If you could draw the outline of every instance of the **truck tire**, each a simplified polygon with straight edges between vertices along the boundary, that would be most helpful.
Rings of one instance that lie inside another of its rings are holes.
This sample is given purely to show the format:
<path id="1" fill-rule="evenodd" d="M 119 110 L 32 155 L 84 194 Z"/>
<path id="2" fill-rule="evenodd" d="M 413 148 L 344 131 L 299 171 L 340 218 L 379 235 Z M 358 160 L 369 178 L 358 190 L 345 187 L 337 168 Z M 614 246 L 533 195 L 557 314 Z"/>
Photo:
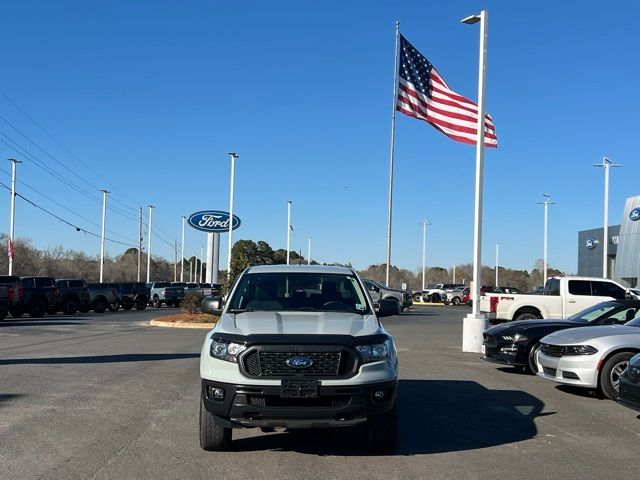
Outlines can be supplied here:
<path id="1" fill-rule="evenodd" d="M 65 315 L 74 315 L 78 310 L 79 306 L 78 302 L 75 298 L 71 297 L 64 299 L 62 303 L 62 310 Z"/>
<path id="2" fill-rule="evenodd" d="M 31 301 L 29 305 L 29 313 L 30 317 L 43 317 L 47 311 L 47 306 L 42 300 L 36 299 Z"/>
<path id="3" fill-rule="evenodd" d="M 146 309 L 148 303 L 147 300 L 145 296 L 140 296 L 136 298 L 135 305 L 136 310 L 141 311 Z"/>
<path id="4" fill-rule="evenodd" d="M 394 451 L 397 445 L 398 431 L 398 424 L 397 405 L 395 404 L 389 412 L 379 415 L 368 417 L 366 425 L 366 433 L 367 447 L 370 451 L 387 452 Z"/>
<path id="5" fill-rule="evenodd" d="M 430 295 L 430 301 L 433 303 L 439 303 L 442 301 L 441 296 L 437 293 L 433 293 L 435 294 Z"/>
<path id="6" fill-rule="evenodd" d="M 216 425 L 214 421 L 214 415 L 206 410 L 201 399 L 200 404 L 199 426 L 200 440 L 200 445 L 203 450 L 210 451 L 221 451 L 228 450 L 231 444 L 232 436 L 232 430 L 233 429 Z"/>
<path id="7" fill-rule="evenodd" d="M 414 294 L 413 295 L 413 300 L 414 302 L 418 302 L 422 301 L 422 293 L 416 293 Z"/>
<path id="8" fill-rule="evenodd" d="M 107 308 L 107 304 L 106 300 L 101 298 L 98 298 L 94 300 L 93 307 L 94 312 L 99 314 L 104 313 Z"/>
<path id="9" fill-rule="evenodd" d="M 460 305 L 461 302 L 459 297 L 455 296 L 457 297 L 454 297 L 452 303 L 456 306 Z"/>
<path id="10" fill-rule="evenodd" d="M 154 308 L 160 308 L 162 304 L 158 296 L 154 296 L 153 301 L 152 299 L 152 304 Z"/>
<path id="11" fill-rule="evenodd" d="M 612 400 L 616 400 L 618 396 L 619 381 L 620 377 L 628 365 L 630 358 L 634 356 L 635 352 L 627 352 L 614 353 L 603 365 L 600 373 L 599 384 L 599 391 L 606 397 Z"/>
<path id="12" fill-rule="evenodd" d="M 516 315 L 514 319 L 515 321 L 524 320 L 537 319 L 541 319 L 542 317 L 539 313 L 531 310 L 527 310 L 520 313 Z"/>

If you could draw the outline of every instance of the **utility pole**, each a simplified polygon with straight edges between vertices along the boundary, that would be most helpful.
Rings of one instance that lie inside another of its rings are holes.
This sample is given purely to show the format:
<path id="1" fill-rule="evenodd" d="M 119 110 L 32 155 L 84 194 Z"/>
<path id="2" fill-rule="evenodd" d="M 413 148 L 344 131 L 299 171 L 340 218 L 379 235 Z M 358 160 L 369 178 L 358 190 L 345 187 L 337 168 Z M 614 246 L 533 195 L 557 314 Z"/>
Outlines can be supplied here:
<path id="1" fill-rule="evenodd" d="M 184 282 L 184 260 L 185 238 L 185 222 L 187 217 L 186 216 L 182 216 L 182 231 L 181 252 L 181 265 L 180 282 Z"/>
<path id="2" fill-rule="evenodd" d="M 544 234 L 543 257 L 543 288 L 546 284 L 547 278 L 547 250 L 548 228 L 548 206 L 556 203 L 550 201 L 550 195 L 546 194 L 541 195 L 545 198 L 544 202 L 537 202 L 544 206 Z"/>
<path id="3" fill-rule="evenodd" d="M 138 232 L 138 252 L 137 275 L 137 281 L 140 282 L 141 276 L 141 259 L 142 239 L 143 241 L 142 234 L 142 207 L 139 207 L 139 211 Z"/>
<path id="4" fill-rule="evenodd" d="M 174 282 L 177 282 L 177 242 L 178 241 L 174 240 Z"/>
<path id="5" fill-rule="evenodd" d="M 292 202 L 289 200 L 287 200 L 287 239 L 286 264 L 289 265 L 290 263 L 290 233 L 292 229 L 291 222 L 291 206 Z"/>
<path id="6" fill-rule="evenodd" d="M 148 205 L 149 210 L 148 217 L 149 215 L 148 234 L 148 247 L 147 256 L 148 254 L 147 263 L 147 283 L 151 282 L 150 281 L 151 256 L 151 251 L 152 229 L 152 209 L 156 207 L 152 205 Z"/>
<path id="7" fill-rule="evenodd" d="M 108 190 L 103 189 L 101 191 L 103 195 L 102 216 L 101 241 L 100 269 L 100 283 L 103 283 L 104 259 L 105 242 L 106 222 L 106 210 L 107 194 L 110 193 Z"/>
<path id="8" fill-rule="evenodd" d="M 309 236 L 308 239 L 308 253 L 307 264 L 310 265 L 311 263 L 311 236 Z"/>
<path id="9" fill-rule="evenodd" d="M 604 167 L 604 222 L 603 241 L 603 278 L 608 278 L 608 246 L 609 242 L 608 225 L 608 218 L 609 186 L 609 173 L 611 167 L 621 167 L 621 165 L 613 164 L 607 157 L 603 157 L 602 163 L 593 165 L 596 167 Z"/>
<path id="10" fill-rule="evenodd" d="M 495 266 L 495 287 L 497 288 L 499 285 L 499 247 L 500 243 L 498 242 L 496 245 Z"/>
<path id="11" fill-rule="evenodd" d="M 236 159 L 240 157 L 234 152 L 229 152 L 228 155 L 230 155 L 231 163 L 230 186 L 229 226 L 228 243 L 228 254 L 227 277 L 227 282 L 231 277 L 231 267 L 232 245 L 233 217 L 234 189 L 235 163 Z"/>
<path id="12" fill-rule="evenodd" d="M 10 215 L 10 228 L 8 248 L 9 259 L 8 274 L 13 275 L 13 262 L 15 250 L 14 251 L 15 243 L 14 231 L 15 213 L 16 182 L 17 170 L 17 164 L 24 162 L 14 159 L 9 159 L 12 164 L 12 170 L 11 193 L 10 206 L 11 210 Z"/>

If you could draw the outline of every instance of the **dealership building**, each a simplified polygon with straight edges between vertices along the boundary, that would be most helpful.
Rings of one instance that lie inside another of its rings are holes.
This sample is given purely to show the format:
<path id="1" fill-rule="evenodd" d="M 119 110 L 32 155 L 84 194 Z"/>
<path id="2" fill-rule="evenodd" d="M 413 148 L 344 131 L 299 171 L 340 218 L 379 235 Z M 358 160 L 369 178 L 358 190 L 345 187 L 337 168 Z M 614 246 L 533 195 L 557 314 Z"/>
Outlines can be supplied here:
<path id="1" fill-rule="evenodd" d="M 640 276 L 640 195 L 626 199 L 621 225 L 613 225 L 608 228 L 608 246 L 608 276 L 629 287 L 638 287 Z M 585 276 L 602 277 L 603 269 L 603 263 L 604 227 L 592 229 L 578 232 L 578 275 Z"/>

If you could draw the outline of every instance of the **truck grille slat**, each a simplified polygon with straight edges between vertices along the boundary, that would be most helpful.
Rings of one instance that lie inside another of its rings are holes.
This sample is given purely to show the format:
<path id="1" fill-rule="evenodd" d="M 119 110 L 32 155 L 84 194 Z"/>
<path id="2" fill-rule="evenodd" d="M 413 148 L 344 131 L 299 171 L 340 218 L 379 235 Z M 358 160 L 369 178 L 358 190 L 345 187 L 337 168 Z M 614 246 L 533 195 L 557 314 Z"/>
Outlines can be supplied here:
<path id="1" fill-rule="evenodd" d="M 271 377 L 279 378 L 293 376 L 318 377 L 342 377 L 354 375 L 357 365 L 357 359 L 353 353 L 346 349 L 335 349 L 331 351 L 301 351 L 297 350 L 285 351 L 272 351 L 265 348 L 252 349 L 242 356 L 241 362 L 245 372 L 248 376 L 266 378 Z M 296 356 L 303 356 L 312 360 L 313 364 L 306 368 L 294 368 L 285 363 L 288 359 Z"/>

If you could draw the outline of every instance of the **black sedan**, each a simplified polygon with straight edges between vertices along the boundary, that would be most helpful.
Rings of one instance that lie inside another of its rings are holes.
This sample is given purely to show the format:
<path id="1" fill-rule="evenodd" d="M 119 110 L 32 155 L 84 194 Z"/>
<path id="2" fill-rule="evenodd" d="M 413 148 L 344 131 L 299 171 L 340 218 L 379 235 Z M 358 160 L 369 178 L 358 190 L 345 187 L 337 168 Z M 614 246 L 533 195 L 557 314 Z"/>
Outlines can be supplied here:
<path id="1" fill-rule="evenodd" d="M 482 348 L 483 359 L 491 362 L 521 367 L 533 373 L 538 370 L 535 355 L 540 343 L 540 339 L 549 334 L 562 329 L 600 325 L 622 324 L 634 318 L 640 306 L 640 300 L 613 300 L 600 303 L 584 310 L 565 320 L 525 320 L 509 322 L 489 328 L 484 333 L 484 340 Z"/>
<path id="2" fill-rule="evenodd" d="M 631 358 L 627 367 L 624 371 L 620 378 L 619 384 L 618 403 L 634 410 L 640 411 L 640 353 Z"/>

